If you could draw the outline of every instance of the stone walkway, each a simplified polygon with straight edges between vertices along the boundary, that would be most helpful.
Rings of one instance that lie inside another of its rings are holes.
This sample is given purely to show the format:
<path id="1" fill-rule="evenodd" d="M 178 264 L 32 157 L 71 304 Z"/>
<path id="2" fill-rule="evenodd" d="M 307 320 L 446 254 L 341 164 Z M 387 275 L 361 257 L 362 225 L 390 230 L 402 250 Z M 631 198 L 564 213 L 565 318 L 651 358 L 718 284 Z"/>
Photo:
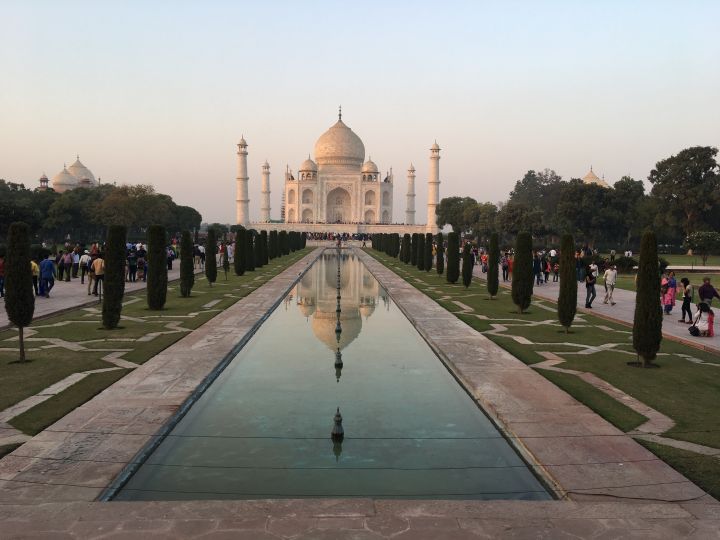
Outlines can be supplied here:
<path id="1" fill-rule="evenodd" d="M 634 320 L 635 292 L 616 288 L 613 295 L 616 305 L 602 304 L 605 293 L 602 282 L 599 278 L 596 287 L 597 297 L 593 304 L 592 309 L 585 309 L 586 289 L 584 283 L 578 281 L 578 312 L 588 313 L 614 321 L 632 325 Z M 677 323 L 680 316 L 680 305 L 677 304 L 670 315 L 664 318 L 663 327 L 663 333 L 665 337 L 685 343 L 691 346 L 712 352 L 720 353 L 720 332 L 717 331 L 718 323 L 716 323 L 716 334 L 713 338 L 689 336 L 688 325 Z M 534 287 L 533 295 L 556 303 L 559 295 L 559 282 L 552 282 L 552 277 L 550 282 Z M 481 273 L 479 265 L 474 267 L 474 276 L 482 280 L 486 280 L 486 274 Z M 500 286 L 510 287 L 510 282 L 504 283 L 500 281 Z"/>

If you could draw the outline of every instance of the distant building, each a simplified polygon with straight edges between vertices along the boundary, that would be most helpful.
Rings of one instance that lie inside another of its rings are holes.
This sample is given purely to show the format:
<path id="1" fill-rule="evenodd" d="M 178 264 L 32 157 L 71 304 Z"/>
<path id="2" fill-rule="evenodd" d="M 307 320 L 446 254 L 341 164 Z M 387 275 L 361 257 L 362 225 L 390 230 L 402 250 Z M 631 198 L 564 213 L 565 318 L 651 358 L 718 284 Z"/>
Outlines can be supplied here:
<path id="1" fill-rule="evenodd" d="M 40 190 L 45 190 L 51 187 L 57 192 L 60 193 L 80 187 L 88 188 L 99 186 L 99 178 L 97 181 L 92 173 L 86 166 L 82 164 L 77 156 L 75 162 L 69 167 L 64 166 L 62 170 L 53 177 L 51 181 L 52 185 L 50 187 L 47 176 L 43 174 L 39 181 L 40 183 Z"/>
<path id="2" fill-rule="evenodd" d="M 605 188 L 609 188 L 610 187 L 604 179 L 604 175 L 602 179 L 597 176 L 594 172 L 591 165 L 590 170 L 582 179 L 585 184 L 595 184 Z"/>

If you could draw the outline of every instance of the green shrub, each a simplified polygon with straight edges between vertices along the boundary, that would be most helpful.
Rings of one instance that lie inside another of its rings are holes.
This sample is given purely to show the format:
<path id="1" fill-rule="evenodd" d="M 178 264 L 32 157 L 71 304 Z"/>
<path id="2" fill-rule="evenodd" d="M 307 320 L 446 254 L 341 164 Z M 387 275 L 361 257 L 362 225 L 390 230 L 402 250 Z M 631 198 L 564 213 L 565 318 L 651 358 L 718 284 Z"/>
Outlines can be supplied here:
<path id="1" fill-rule="evenodd" d="M 436 241 L 437 248 L 436 251 L 436 270 L 439 275 L 442 275 L 444 272 L 444 240 L 443 233 L 441 232 L 437 234 Z"/>
<path id="2" fill-rule="evenodd" d="M 657 243 L 655 235 L 652 231 L 646 231 L 641 238 L 640 257 L 638 268 L 636 300 L 634 316 L 633 333 L 633 347 L 642 363 L 643 367 L 648 367 L 656 357 L 662 338 L 662 327 L 663 317 L 660 299 L 660 282 L 658 274 L 658 266 Z"/>
<path id="3" fill-rule="evenodd" d="M 147 277 L 147 301 L 149 309 L 154 310 L 162 310 L 166 302 L 168 278 L 167 273 L 166 232 L 164 227 L 160 225 L 152 225 L 148 228 L 147 239 L 147 263 L 146 267 Z"/>
<path id="4" fill-rule="evenodd" d="M 418 270 L 424 270 L 425 256 L 424 254 L 425 250 L 425 238 L 423 234 L 418 234 L 417 239 L 417 245 L 416 266 Z"/>
<path id="5" fill-rule="evenodd" d="M 567 333 L 574 320 L 577 308 L 577 284 L 576 265 L 574 247 L 574 240 L 572 235 L 567 234 L 562 237 L 560 250 L 559 273 L 559 293 L 557 309 L 559 322 L 565 329 Z"/>
<path id="6" fill-rule="evenodd" d="M 194 247 L 191 234 L 188 230 L 182 231 L 180 247 L 180 292 L 182 297 L 189 297 L 194 284 L 194 260 L 193 249 Z"/>
<path id="7" fill-rule="evenodd" d="M 105 268 L 103 287 L 102 320 L 104 329 L 112 329 L 116 328 L 121 318 L 122 302 L 124 294 L 125 280 L 126 246 L 127 228 L 120 225 L 111 225 L 108 229 L 104 256 Z"/>
<path id="8" fill-rule="evenodd" d="M 464 246 L 463 250 L 462 273 L 463 286 L 467 289 L 471 283 L 473 271 L 474 263 L 474 255 L 472 251 L 471 246 L 468 241 Z"/>
<path id="9" fill-rule="evenodd" d="M 254 245 L 254 230 L 247 230 L 245 234 L 245 265 L 246 271 L 255 271 Z"/>
<path id="10" fill-rule="evenodd" d="M 449 283 L 453 284 L 457 282 L 460 276 L 459 247 L 460 243 L 459 234 L 455 232 L 448 233 L 447 258 L 447 266 L 446 279 Z"/>
<path id="11" fill-rule="evenodd" d="M 12 222 L 8 229 L 7 239 L 8 243 L 5 255 L 5 308 L 9 321 L 17 327 L 19 332 L 19 362 L 26 362 L 24 343 L 24 328 L 31 324 L 34 313 L 35 299 L 32 278 L 30 251 L 30 228 L 25 222 Z"/>
<path id="12" fill-rule="evenodd" d="M 490 237 L 490 241 L 488 257 L 487 284 L 487 289 L 491 298 L 493 298 L 497 295 L 499 288 L 499 263 L 500 253 L 497 233 L 492 233 Z"/>
<path id="13" fill-rule="evenodd" d="M 235 240 L 234 263 L 234 271 L 237 276 L 241 276 L 244 275 L 246 267 L 246 242 L 247 244 L 246 235 L 247 231 L 243 228 L 239 228 L 236 232 Z"/>
<path id="14" fill-rule="evenodd" d="M 216 231 L 213 227 L 209 227 L 206 242 L 206 257 L 205 272 L 206 278 L 210 286 L 217 281 L 217 242 Z"/>
<path id="15" fill-rule="evenodd" d="M 530 233 L 522 232 L 517 235 L 514 261 L 512 277 L 512 299 L 521 314 L 530 306 L 533 290 L 533 268 L 532 239 Z"/>
<path id="16" fill-rule="evenodd" d="M 424 266 L 424 271 L 430 271 L 433 266 L 433 257 L 432 253 L 433 245 L 433 235 L 430 233 L 426 233 L 425 238 Z"/>
<path id="17" fill-rule="evenodd" d="M 418 254 L 418 243 L 419 233 L 413 233 L 411 239 L 410 264 L 413 266 L 417 266 Z"/>

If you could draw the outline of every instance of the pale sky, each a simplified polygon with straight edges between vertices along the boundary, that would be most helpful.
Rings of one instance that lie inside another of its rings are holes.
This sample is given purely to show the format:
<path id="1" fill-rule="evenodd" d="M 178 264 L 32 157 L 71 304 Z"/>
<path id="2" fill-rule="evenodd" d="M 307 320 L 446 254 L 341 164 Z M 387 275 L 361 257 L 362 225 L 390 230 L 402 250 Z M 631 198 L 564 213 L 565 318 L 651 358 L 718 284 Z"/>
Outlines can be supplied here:
<path id="1" fill-rule="evenodd" d="M 151 1 L 0 0 L 0 177 L 34 186 L 43 171 L 51 178 L 79 154 L 83 163 L 106 182 L 151 183 L 178 203 L 197 207 L 205 221 L 235 222 L 236 143 L 243 134 L 249 145 L 251 219 L 259 217 L 261 163 L 267 158 L 271 166 L 272 217 L 278 219 L 285 164 L 296 170 L 324 131 L 337 120 L 337 105 L 342 104 L 344 121 L 362 138 L 367 152 L 383 171 L 395 171 L 394 221 L 403 221 L 405 207 L 406 171 L 411 161 L 417 169 L 417 222 L 424 222 L 429 148 L 436 138 L 442 148 L 440 196 L 467 195 L 482 201 L 502 201 L 527 169 L 553 168 L 566 179 L 583 176 L 591 165 L 611 183 L 626 174 L 644 180 L 655 162 L 691 145 L 720 145 L 720 42 L 717 31 L 720 1 L 696 1 L 409 1 Z"/>

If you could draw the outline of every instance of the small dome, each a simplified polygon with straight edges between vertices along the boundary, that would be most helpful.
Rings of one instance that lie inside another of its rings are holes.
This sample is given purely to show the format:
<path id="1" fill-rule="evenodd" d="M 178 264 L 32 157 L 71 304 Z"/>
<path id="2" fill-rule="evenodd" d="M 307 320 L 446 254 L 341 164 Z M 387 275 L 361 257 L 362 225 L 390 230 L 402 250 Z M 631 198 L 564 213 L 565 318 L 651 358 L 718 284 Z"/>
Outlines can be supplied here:
<path id="1" fill-rule="evenodd" d="M 433 145 L 431 146 L 431 150 L 435 150 L 439 151 L 440 149 L 440 148 L 437 142 L 435 141 Z"/>
<path id="2" fill-rule="evenodd" d="M 320 165 L 334 164 L 358 167 L 362 165 L 365 155 L 365 150 L 363 142 L 353 131 L 339 119 L 335 124 L 326 131 L 317 141 L 314 148 L 316 161 Z"/>
<path id="3" fill-rule="evenodd" d="M 379 173 L 378 168 L 376 164 L 370 159 L 368 159 L 368 161 L 364 163 L 364 164 L 361 171 L 363 173 Z"/>
<path id="4" fill-rule="evenodd" d="M 597 176 L 594 172 L 591 167 L 589 172 L 582 179 L 585 184 L 594 184 L 599 185 L 602 187 L 609 187 L 609 185 L 602 179 Z"/>
<path id="5" fill-rule="evenodd" d="M 90 185 L 95 185 L 96 183 L 95 177 L 91 171 L 81 163 L 78 156 L 75 162 L 67 169 L 69 173 L 75 177 L 78 181 L 87 180 L 89 181 Z M 89 182 L 85 182 L 86 185 Z"/>
<path id="6" fill-rule="evenodd" d="M 238 144 L 240 146 L 247 146 L 247 144 L 244 138 L 244 136 L 241 136 L 241 138 Z"/>
<path id="7" fill-rule="evenodd" d="M 41 183 L 43 181 L 48 181 L 48 177 L 43 172 L 43 174 L 40 178 Z"/>
<path id="8" fill-rule="evenodd" d="M 413 173 L 417 170 L 413 167 L 415 166 L 411 163 L 409 168 L 408 171 L 409 172 Z"/>
<path id="9" fill-rule="evenodd" d="M 299 172 L 317 172 L 318 169 L 316 164 L 308 155 L 308 159 L 307 159 L 301 164 L 299 168 Z"/>
<path id="10" fill-rule="evenodd" d="M 65 166 L 62 171 L 55 175 L 52 180 L 52 186 L 54 190 L 60 193 L 73 188 L 77 187 L 77 178 L 71 174 Z"/>

